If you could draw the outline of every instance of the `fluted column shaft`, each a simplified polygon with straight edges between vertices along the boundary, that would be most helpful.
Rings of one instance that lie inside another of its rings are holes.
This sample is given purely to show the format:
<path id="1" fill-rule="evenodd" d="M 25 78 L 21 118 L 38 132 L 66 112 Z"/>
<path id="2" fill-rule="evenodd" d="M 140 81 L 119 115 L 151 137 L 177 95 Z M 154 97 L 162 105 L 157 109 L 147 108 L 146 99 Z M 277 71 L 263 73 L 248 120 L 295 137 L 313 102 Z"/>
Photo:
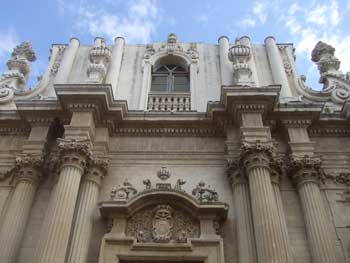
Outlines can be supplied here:
<path id="1" fill-rule="evenodd" d="M 254 230 L 256 241 L 258 260 L 259 263 L 284 263 L 289 262 L 288 257 L 287 248 L 282 241 L 283 239 L 282 232 L 278 217 L 278 212 L 275 198 L 270 176 L 270 155 L 266 151 L 254 145 L 252 148 L 247 149 L 243 155 L 244 163 L 249 181 L 250 193 L 253 216 Z"/>
<path id="2" fill-rule="evenodd" d="M 77 214 L 73 230 L 72 238 L 68 256 L 68 263 L 86 263 L 87 261 L 89 246 L 93 225 L 93 212 L 97 205 L 98 198 L 101 181 L 103 177 L 106 173 L 106 169 L 107 163 L 101 160 L 96 161 L 92 162 L 94 163 L 89 167 L 89 172 L 83 180 L 80 191 L 78 202 Z"/>
<path id="3" fill-rule="evenodd" d="M 293 256 L 289 240 L 288 228 L 287 227 L 286 219 L 283 206 L 280 188 L 279 183 L 279 181 L 275 181 L 272 185 L 273 185 L 273 189 L 276 201 L 277 210 L 278 212 L 278 216 L 280 227 L 282 231 L 282 243 L 283 241 L 285 247 L 287 248 L 288 262 L 293 262 Z"/>
<path id="4" fill-rule="evenodd" d="M 41 263 L 64 263 L 69 239 L 78 192 L 81 179 L 83 174 L 86 161 L 88 154 L 88 145 L 84 144 L 80 144 L 73 142 L 69 143 L 62 143 L 59 145 L 61 153 L 62 164 L 59 176 L 58 181 L 52 194 L 46 214 L 40 236 L 36 258 L 36 262 Z"/>
<path id="5" fill-rule="evenodd" d="M 293 179 L 297 186 L 303 211 L 307 235 L 311 251 L 313 262 L 322 263 L 339 262 L 335 244 L 331 227 L 331 223 L 326 211 L 320 190 L 319 183 L 322 178 L 321 163 L 320 159 L 306 156 L 302 158 L 298 157 L 292 157 L 289 168 Z"/>
<path id="6" fill-rule="evenodd" d="M 299 188 L 299 193 L 302 205 L 306 226 L 307 230 L 307 234 L 310 244 L 312 257 L 314 262 L 325 263 L 334 262 L 338 262 L 337 260 L 336 251 L 334 243 L 330 237 L 329 221 L 327 213 L 326 213 L 319 187 L 316 183 L 310 181 L 302 184 Z"/>
<path id="7" fill-rule="evenodd" d="M 18 158 L 16 161 L 16 166 L 17 170 L 16 175 L 18 180 L 7 212 L 4 219 L 2 227 L 0 231 L 0 254 L 1 262 L 6 263 L 12 263 L 16 262 L 17 255 L 19 250 L 30 212 L 40 177 L 40 167 L 42 162 L 40 158 L 33 158 L 28 157 L 24 158 Z"/>
<path id="8" fill-rule="evenodd" d="M 250 202 L 249 190 L 248 181 L 242 173 L 231 174 L 231 179 L 233 191 L 234 204 L 235 208 L 236 223 L 236 227 L 238 242 L 238 251 L 239 263 L 255 263 L 257 262 L 255 242 L 254 231 L 253 227 L 252 214 Z"/>

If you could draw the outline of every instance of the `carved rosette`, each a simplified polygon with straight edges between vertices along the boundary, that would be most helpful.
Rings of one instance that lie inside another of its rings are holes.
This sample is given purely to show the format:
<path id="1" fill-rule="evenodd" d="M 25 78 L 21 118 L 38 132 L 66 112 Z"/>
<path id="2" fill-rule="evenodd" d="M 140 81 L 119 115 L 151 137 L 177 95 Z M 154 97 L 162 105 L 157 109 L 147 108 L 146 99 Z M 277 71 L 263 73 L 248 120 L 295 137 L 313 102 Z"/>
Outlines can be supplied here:
<path id="1" fill-rule="evenodd" d="M 41 173 L 43 162 L 43 158 L 41 157 L 36 157 L 28 155 L 24 155 L 26 156 L 17 157 L 15 161 L 15 166 L 14 171 L 18 182 L 22 181 L 26 181 L 31 183 L 38 184 L 42 177 L 42 173 Z"/>
<path id="2" fill-rule="evenodd" d="M 263 143 L 257 142 L 253 143 L 243 142 L 241 148 L 241 152 L 240 161 L 242 166 L 246 168 L 244 169 L 249 173 L 250 170 L 257 167 L 264 167 L 270 170 L 271 170 L 271 163 L 273 163 L 273 159 L 274 147 L 269 143 Z"/>
<path id="3" fill-rule="evenodd" d="M 107 175 L 107 171 L 109 163 L 109 161 L 104 159 L 96 158 L 92 158 L 89 162 L 87 168 L 87 172 L 85 176 L 85 180 L 93 182 L 97 184 L 98 185 L 100 185 L 103 178 Z"/>
<path id="4" fill-rule="evenodd" d="M 104 39 L 97 38 L 99 39 L 96 39 L 94 47 L 90 50 L 89 57 L 90 62 L 87 70 L 87 74 L 89 78 L 88 81 L 94 83 L 101 83 L 104 78 L 106 74 L 108 63 L 110 62 L 111 56 L 111 51 L 106 45 Z"/>
<path id="5" fill-rule="evenodd" d="M 309 182 L 313 182 L 318 184 L 324 180 L 324 176 L 323 172 L 321 168 L 321 160 L 318 158 L 305 155 L 304 157 L 300 157 L 292 156 L 289 161 L 287 169 L 292 178 L 295 183 L 299 186 L 302 184 Z"/>
<path id="6" fill-rule="evenodd" d="M 65 166 L 73 166 L 79 169 L 83 170 L 86 168 L 88 161 L 92 159 L 91 158 L 92 154 L 90 150 L 90 143 L 86 140 L 82 141 L 72 140 L 74 139 L 69 140 L 59 139 L 59 145 L 58 143 L 59 153 L 59 157 L 61 164 L 61 168 Z"/>

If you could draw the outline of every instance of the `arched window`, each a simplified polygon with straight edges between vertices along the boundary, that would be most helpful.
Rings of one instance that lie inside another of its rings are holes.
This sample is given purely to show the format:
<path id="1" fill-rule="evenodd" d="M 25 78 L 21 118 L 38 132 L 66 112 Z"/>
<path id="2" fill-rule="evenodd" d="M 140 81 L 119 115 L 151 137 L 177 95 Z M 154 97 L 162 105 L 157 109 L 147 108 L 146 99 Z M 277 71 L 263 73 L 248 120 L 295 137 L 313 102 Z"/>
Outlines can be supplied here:
<path id="1" fill-rule="evenodd" d="M 190 92 L 190 84 L 189 73 L 186 69 L 179 65 L 167 64 L 169 65 L 159 65 L 157 69 L 153 71 L 152 76 L 151 92 L 165 92 L 170 93 L 175 92 L 182 93 L 186 92 Z"/>

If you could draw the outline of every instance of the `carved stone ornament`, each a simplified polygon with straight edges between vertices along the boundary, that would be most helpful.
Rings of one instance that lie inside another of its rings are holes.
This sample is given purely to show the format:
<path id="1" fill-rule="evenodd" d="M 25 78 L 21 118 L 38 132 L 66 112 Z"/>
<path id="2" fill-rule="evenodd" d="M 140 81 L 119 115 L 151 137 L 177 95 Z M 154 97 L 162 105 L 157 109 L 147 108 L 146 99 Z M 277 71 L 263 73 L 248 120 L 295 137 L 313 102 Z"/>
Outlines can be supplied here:
<path id="1" fill-rule="evenodd" d="M 155 184 L 155 186 L 154 188 L 150 179 L 146 179 L 142 181 L 145 186 L 145 188 L 143 191 L 162 190 L 170 190 L 183 191 L 182 189 L 182 185 L 183 185 L 187 182 L 181 179 L 178 179 L 173 187 L 172 186 L 170 183 L 161 182 Z M 159 178 L 162 180 L 167 180 L 165 179 Z"/>
<path id="2" fill-rule="evenodd" d="M 160 243 L 177 242 L 181 243 L 186 242 L 188 238 L 199 237 L 199 222 L 195 220 L 187 214 L 180 210 L 175 209 L 166 204 L 162 204 L 155 207 L 149 207 L 134 214 L 128 221 L 127 226 L 127 236 L 132 236 L 136 238 L 137 242 L 153 242 Z"/>
<path id="3" fill-rule="evenodd" d="M 76 165 L 84 170 L 89 160 L 91 160 L 92 154 L 90 148 L 90 143 L 88 140 L 84 140 L 64 139 L 58 139 L 59 156 L 60 156 L 61 165 Z"/>
<path id="4" fill-rule="evenodd" d="M 61 63 L 66 46 L 64 45 L 60 45 L 56 48 L 58 48 L 58 51 L 55 57 L 55 59 L 50 71 L 50 75 L 53 76 L 55 76 L 57 73 Z"/>
<path id="5" fill-rule="evenodd" d="M 202 181 L 200 181 L 196 187 L 196 188 L 193 189 L 192 194 L 193 195 L 200 201 L 198 202 L 217 202 L 218 200 L 218 194 L 215 189 L 212 189 L 210 185 L 206 186 L 206 184 Z"/>
<path id="6" fill-rule="evenodd" d="M 108 160 L 103 159 L 99 158 L 92 158 L 89 162 L 87 167 L 86 180 L 89 180 L 94 182 L 98 184 L 100 184 L 102 179 L 104 178 L 107 173 L 107 169 L 109 164 Z"/>
<path id="7" fill-rule="evenodd" d="M 252 71 L 249 65 L 249 61 L 251 56 L 251 50 L 249 46 L 244 45 L 240 43 L 240 39 L 236 39 L 236 43 L 229 50 L 228 57 L 230 61 L 232 61 L 233 65 L 234 77 L 234 84 L 243 85 L 252 85 L 253 83 L 251 76 L 252 78 Z"/>
<path id="8" fill-rule="evenodd" d="M 171 174 L 169 170 L 168 171 L 166 167 L 161 167 L 161 168 L 157 173 L 158 178 L 160 178 L 162 180 L 166 180 L 170 178 Z"/>
<path id="9" fill-rule="evenodd" d="M 137 190 L 135 189 L 131 183 L 126 180 L 125 180 L 122 185 L 119 185 L 115 187 L 113 187 L 110 194 L 111 200 L 116 200 L 125 201 L 129 199 L 131 197 L 137 194 Z"/>
<path id="10" fill-rule="evenodd" d="M 267 169 L 271 169 L 271 163 L 273 162 L 274 156 L 274 150 L 275 150 L 271 142 L 262 142 L 256 141 L 258 142 L 243 142 L 241 146 L 240 163 L 241 166 L 245 168 L 246 172 L 247 171 L 257 166 L 262 167 L 266 167 Z"/>
<path id="11" fill-rule="evenodd" d="M 16 158 L 15 163 L 15 167 L 14 172 L 16 176 L 18 181 L 27 181 L 33 183 L 37 183 L 40 181 L 42 174 L 41 172 L 43 163 L 43 159 L 42 157 L 38 157 L 27 155 L 23 155 L 25 156 L 18 157 Z"/>
<path id="12" fill-rule="evenodd" d="M 7 63 L 8 70 L 4 73 L 2 75 L 0 79 L 0 104 L 5 103 L 12 100 L 16 94 L 26 93 L 29 91 L 25 91 L 25 85 L 28 80 L 30 74 L 31 66 L 31 62 L 35 61 L 36 59 L 35 53 L 32 48 L 31 43 L 27 42 L 22 42 L 21 44 L 16 46 L 13 51 L 10 58 Z"/>
<path id="13" fill-rule="evenodd" d="M 324 182 L 324 177 L 325 177 L 322 169 L 321 168 L 321 161 L 320 159 L 316 157 L 311 157 L 306 155 L 302 157 L 294 156 L 291 157 L 287 165 L 287 170 L 290 175 L 296 184 L 301 184 L 307 182 L 312 182 L 310 181 L 317 183 Z"/>
<path id="14" fill-rule="evenodd" d="M 340 61 L 334 56 L 335 50 L 332 46 L 325 43 L 321 41 L 319 41 L 316 45 L 312 52 L 311 57 L 313 62 L 316 62 L 321 75 L 324 73 L 338 73 L 338 70 L 340 66 Z M 323 83 L 323 81 L 321 78 L 320 82 Z"/>
<path id="15" fill-rule="evenodd" d="M 90 51 L 89 56 L 90 62 L 87 71 L 88 79 L 89 77 L 88 82 L 93 83 L 101 83 L 105 76 L 107 71 L 107 67 L 111 57 L 111 50 L 106 46 L 105 41 L 104 39 L 98 38 L 95 40 L 95 44 L 94 46 Z"/>
<path id="16" fill-rule="evenodd" d="M 350 173 L 339 173 L 339 174 L 335 176 L 331 175 L 333 176 L 328 175 L 327 177 L 328 177 L 334 180 L 335 183 L 340 184 L 346 185 L 346 187 L 349 188 L 337 195 L 340 195 L 341 199 L 336 201 L 343 202 L 350 202 Z"/>

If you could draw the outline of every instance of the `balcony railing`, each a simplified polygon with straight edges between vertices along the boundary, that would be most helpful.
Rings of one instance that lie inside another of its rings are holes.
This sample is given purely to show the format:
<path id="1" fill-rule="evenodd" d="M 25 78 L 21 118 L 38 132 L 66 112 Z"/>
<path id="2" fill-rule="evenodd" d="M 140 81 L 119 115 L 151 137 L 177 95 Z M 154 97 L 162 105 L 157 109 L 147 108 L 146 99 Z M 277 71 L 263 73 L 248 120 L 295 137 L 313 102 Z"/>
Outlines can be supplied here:
<path id="1" fill-rule="evenodd" d="M 148 102 L 147 109 L 150 111 L 177 111 L 181 112 L 186 111 L 190 111 L 191 109 L 191 101 L 190 94 L 188 93 L 150 93 L 148 97 Z"/>

